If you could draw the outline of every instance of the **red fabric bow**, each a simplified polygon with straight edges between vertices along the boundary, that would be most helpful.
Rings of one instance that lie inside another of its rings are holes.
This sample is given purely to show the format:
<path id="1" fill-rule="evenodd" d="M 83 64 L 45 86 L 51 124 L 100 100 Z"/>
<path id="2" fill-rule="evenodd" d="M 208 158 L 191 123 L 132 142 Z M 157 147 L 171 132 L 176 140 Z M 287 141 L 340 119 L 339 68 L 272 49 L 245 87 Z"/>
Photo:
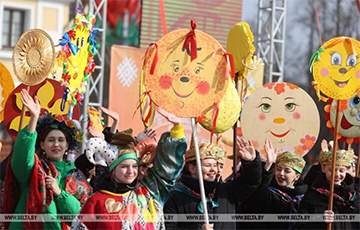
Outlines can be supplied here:
<path id="1" fill-rule="evenodd" d="M 187 35 L 183 45 L 183 50 L 188 50 L 189 48 L 189 43 L 191 43 L 191 48 L 190 52 L 191 56 L 191 61 L 192 61 L 197 58 L 197 46 L 196 39 L 195 30 L 197 26 L 197 24 L 196 22 L 191 20 L 191 27 L 192 29 Z"/>

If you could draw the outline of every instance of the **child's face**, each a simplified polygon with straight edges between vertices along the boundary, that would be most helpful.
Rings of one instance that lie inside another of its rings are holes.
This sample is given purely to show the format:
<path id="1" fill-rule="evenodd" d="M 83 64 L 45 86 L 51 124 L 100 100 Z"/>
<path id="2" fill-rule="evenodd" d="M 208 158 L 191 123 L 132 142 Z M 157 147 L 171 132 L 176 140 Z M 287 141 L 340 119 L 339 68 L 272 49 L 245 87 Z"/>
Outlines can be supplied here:
<path id="1" fill-rule="evenodd" d="M 300 174 L 290 167 L 282 165 L 276 165 L 275 168 L 275 179 L 279 186 L 289 187 L 290 188 L 294 187 L 294 183 L 300 178 Z"/>
<path id="2" fill-rule="evenodd" d="M 347 167 L 343 166 L 336 165 L 335 170 L 335 185 L 341 185 L 341 182 L 345 179 L 347 171 Z M 323 164 L 321 168 L 323 173 L 325 173 L 327 181 L 331 181 L 331 177 L 332 165 L 328 164 L 324 165 Z"/>

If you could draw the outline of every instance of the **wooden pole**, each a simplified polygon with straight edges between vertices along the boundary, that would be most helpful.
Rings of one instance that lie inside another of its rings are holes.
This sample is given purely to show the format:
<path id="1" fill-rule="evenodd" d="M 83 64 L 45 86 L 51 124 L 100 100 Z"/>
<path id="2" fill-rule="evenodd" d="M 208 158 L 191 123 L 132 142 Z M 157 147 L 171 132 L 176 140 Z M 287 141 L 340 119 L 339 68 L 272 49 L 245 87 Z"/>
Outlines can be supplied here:
<path id="1" fill-rule="evenodd" d="M 209 224 L 209 218 L 207 209 L 207 205 L 205 193 L 204 184 L 203 180 L 201 164 L 199 150 L 198 141 L 196 131 L 195 122 L 195 118 L 191 118 L 192 132 L 193 139 L 194 143 L 195 151 L 196 161 L 198 172 L 199 187 L 200 187 L 201 200 L 203 205 L 203 209 L 204 219 L 206 224 Z"/>
<path id="2" fill-rule="evenodd" d="M 26 108 L 25 110 L 25 106 L 26 105 L 22 104 L 21 116 L 20 119 L 18 132 L 20 132 L 20 130 L 22 129 L 23 121 L 23 117 L 25 116 Z M 30 88 L 29 84 L 28 86 L 27 84 L 26 91 L 29 92 Z"/>
<path id="3" fill-rule="evenodd" d="M 235 179 L 236 175 L 237 157 L 237 127 L 238 119 L 237 119 L 233 127 L 234 128 L 233 131 L 233 180 Z M 238 93 L 238 81 L 239 73 L 238 71 L 235 75 L 235 79 L 234 80 L 236 90 Z M 240 102 L 241 105 L 242 101 L 242 99 Z M 241 98 L 242 96 L 242 91 L 241 93 Z M 241 108 L 242 110 L 242 107 Z"/>
<path id="4" fill-rule="evenodd" d="M 359 177 L 360 165 L 360 141 L 358 144 L 358 156 L 356 168 L 356 177 Z"/>
<path id="5" fill-rule="evenodd" d="M 336 152 L 338 148 L 338 138 L 339 124 L 340 104 L 340 100 L 336 100 L 336 118 L 334 137 L 334 143 L 332 155 L 332 169 L 331 173 L 330 190 L 329 203 L 328 210 L 333 210 L 333 203 L 334 185 L 335 177 L 336 157 Z M 327 227 L 328 230 L 331 230 L 331 227 L 332 223 L 329 223 Z"/>

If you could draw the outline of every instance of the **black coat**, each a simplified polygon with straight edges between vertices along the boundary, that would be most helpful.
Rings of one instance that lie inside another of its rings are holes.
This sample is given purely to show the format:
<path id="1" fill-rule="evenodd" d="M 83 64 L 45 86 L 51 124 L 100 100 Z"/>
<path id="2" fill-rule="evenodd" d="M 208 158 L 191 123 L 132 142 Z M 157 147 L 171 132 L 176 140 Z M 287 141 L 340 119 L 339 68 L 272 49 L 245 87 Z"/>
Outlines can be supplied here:
<path id="1" fill-rule="evenodd" d="M 257 190 L 243 205 L 243 211 L 248 213 L 269 214 L 279 214 L 277 213 L 286 214 L 297 213 L 297 206 L 292 207 L 292 205 L 284 200 L 278 195 L 268 189 L 271 187 L 277 189 L 287 194 L 292 198 L 303 195 L 306 193 L 308 186 L 300 181 L 297 183 L 293 189 L 291 188 L 280 186 L 277 183 L 274 176 L 273 169 L 268 170 L 270 171 L 263 170 L 262 175 L 262 182 Z M 243 222 L 245 223 L 239 224 L 238 229 L 289 229 L 295 224 L 288 222 Z"/>
<path id="2" fill-rule="evenodd" d="M 333 202 L 333 210 L 335 214 L 359 214 L 359 201 L 360 201 L 358 184 L 358 179 L 354 179 L 354 178 L 347 174 L 345 180 L 339 185 L 334 185 L 334 193 L 342 197 L 345 201 L 345 203 L 334 197 Z M 317 177 L 312 186 L 305 195 L 302 200 L 299 207 L 299 213 L 308 214 L 323 214 L 328 208 L 328 204 L 329 200 L 328 196 L 319 193 L 316 189 L 325 189 L 329 190 L 329 183 L 326 179 L 325 174 L 321 173 Z M 297 229 L 326 229 L 328 225 L 324 222 L 298 222 L 295 227 Z M 332 222 L 332 229 L 359 229 L 360 227 L 359 222 Z M 353 200 L 349 199 L 349 193 L 355 193 L 356 198 Z"/>
<path id="3" fill-rule="evenodd" d="M 214 191 L 214 188 L 216 188 L 213 200 L 219 204 L 219 206 L 214 208 L 208 201 L 207 204 L 208 214 L 236 214 L 236 208 L 239 204 L 247 199 L 254 192 L 255 192 L 261 181 L 261 165 L 258 153 L 255 160 L 251 162 L 242 161 L 243 167 L 240 177 L 232 181 L 224 183 L 210 182 L 204 181 L 206 195 Z M 195 198 L 179 191 L 172 191 L 168 200 L 165 205 L 164 210 L 164 214 L 201 214 L 197 207 L 201 199 Z M 166 230 L 185 229 L 200 229 L 205 222 L 202 221 L 198 222 L 166 222 Z M 185 175 L 183 175 L 181 183 L 188 187 L 195 192 L 200 193 L 199 184 L 198 180 Z M 236 229 L 236 222 L 212 222 L 210 219 L 210 223 L 214 223 L 214 229 Z"/>

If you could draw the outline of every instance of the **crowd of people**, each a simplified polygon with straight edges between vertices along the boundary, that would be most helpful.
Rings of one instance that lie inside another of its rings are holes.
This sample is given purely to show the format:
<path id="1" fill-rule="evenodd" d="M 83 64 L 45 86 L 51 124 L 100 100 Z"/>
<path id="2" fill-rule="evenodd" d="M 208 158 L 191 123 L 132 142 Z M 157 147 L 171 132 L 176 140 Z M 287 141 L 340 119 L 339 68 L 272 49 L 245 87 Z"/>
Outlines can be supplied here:
<path id="1" fill-rule="evenodd" d="M 51 219 L 40 222 L 25 221 L 21 222 L 4 222 L 2 228 L 11 229 L 203 229 L 325 229 L 328 223 L 332 223 L 334 229 L 360 229 L 359 222 L 334 222 L 334 214 L 359 214 L 359 186 L 353 170 L 354 156 L 353 150 L 338 149 L 336 159 L 332 159 L 332 144 L 322 140 L 319 158 L 319 165 L 314 165 L 303 181 L 301 176 L 306 163 L 303 158 L 291 152 L 281 152 L 273 147 L 269 140 L 265 140 L 266 160 L 262 161 L 252 142 L 240 137 L 237 141 L 239 164 L 237 177 L 222 179 L 222 172 L 227 156 L 226 151 L 216 144 L 208 143 L 199 143 L 202 177 L 198 173 L 194 145 L 188 146 L 180 119 L 164 110 L 158 109 L 159 113 L 173 125 L 170 131 L 163 133 L 157 142 L 154 130 L 146 130 L 134 137 L 131 129 L 117 131 L 119 117 L 115 112 L 102 108 L 105 113 L 114 120 L 112 125 L 100 133 L 95 130 L 89 130 L 93 136 L 86 144 L 85 152 L 73 162 L 68 160 L 67 153 L 76 150 L 82 137 L 82 133 L 78 124 L 72 120 L 65 119 L 60 115 L 45 114 L 40 116 L 40 106 L 36 97 L 32 98 L 26 90 L 21 90 L 21 99 L 31 116 L 29 124 L 19 132 L 12 153 L 1 167 L 7 170 L 1 174 L 3 182 L 1 212 L 5 214 L 47 214 Z M 202 221 L 183 222 L 179 221 L 165 221 L 164 214 L 203 214 L 206 207 L 209 214 L 241 214 L 246 213 L 281 214 L 322 214 L 325 220 L 321 222 L 266 222 L 218 221 L 207 224 Z M 332 164 L 334 160 L 336 165 L 333 210 L 328 210 Z M 64 222 L 56 221 L 57 214 L 74 214 L 74 219 Z M 119 220 L 98 221 L 96 215 L 117 215 Z M 203 178 L 206 204 L 202 202 L 199 178 Z"/>

